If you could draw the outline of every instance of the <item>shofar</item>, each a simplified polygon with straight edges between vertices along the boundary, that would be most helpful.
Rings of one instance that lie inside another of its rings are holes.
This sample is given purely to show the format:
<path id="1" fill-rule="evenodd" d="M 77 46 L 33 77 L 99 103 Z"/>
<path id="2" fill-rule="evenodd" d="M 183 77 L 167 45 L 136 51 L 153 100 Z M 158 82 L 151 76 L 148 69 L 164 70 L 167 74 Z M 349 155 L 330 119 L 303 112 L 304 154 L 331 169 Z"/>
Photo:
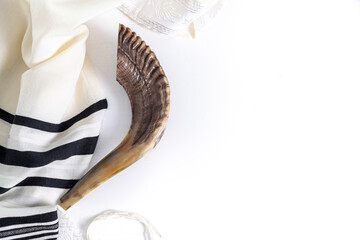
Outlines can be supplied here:
<path id="1" fill-rule="evenodd" d="M 67 209 L 73 205 L 98 186 L 139 159 L 145 154 L 154 148 L 161 138 L 165 129 L 169 113 L 170 103 L 170 93 L 169 84 L 164 72 L 155 55 L 142 39 L 129 29 L 120 24 L 119 28 L 118 45 L 117 68 L 116 80 L 123 86 L 129 97 L 131 103 L 132 113 L 132 121 L 130 129 L 123 141 L 111 152 L 96 165 L 69 191 L 60 199 L 60 204 L 62 208 Z"/>

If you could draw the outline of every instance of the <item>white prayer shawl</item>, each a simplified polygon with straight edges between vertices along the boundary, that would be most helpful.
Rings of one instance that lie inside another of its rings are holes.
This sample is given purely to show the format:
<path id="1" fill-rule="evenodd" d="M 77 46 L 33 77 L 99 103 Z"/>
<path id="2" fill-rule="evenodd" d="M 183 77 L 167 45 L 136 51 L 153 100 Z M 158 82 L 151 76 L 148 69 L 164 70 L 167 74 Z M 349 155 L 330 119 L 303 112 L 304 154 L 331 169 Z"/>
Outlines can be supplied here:
<path id="1" fill-rule="evenodd" d="M 84 175 L 95 149 L 104 112 L 107 107 L 107 102 L 98 80 L 86 55 L 86 40 L 88 36 L 88 29 L 83 23 L 109 9 L 119 7 L 136 20 L 146 25 L 146 22 L 141 22 L 145 15 L 154 20 L 147 26 L 153 29 L 152 25 L 156 22 L 170 29 L 173 26 L 186 26 L 192 23 L 189 19 L 198 19 L 197 12 L 188 5 L 194 6 L 195 1 L 183 1 L 183 8 L 179 14 L 186 15 L 188 20 L 177 25 L 170 19 L 160 19 L 161 15 L 152 14 L 151 9 L 139 1 L 111 0 L 0 0 L 0 182 L 0 239 L 57 239 L 59 225 L 56 207 L 58 199 Z M 154 0 L 143 3 L 158 3 L 167 1 Z M 179 23 L 182 18 L 175 15 Z"/>
<path id="2" fill-rule="evenodd" d="M 108 9 L 119 5 L 119 1 L 78 1 L 16 0 L 0 1 L 0 44 L 1 48 L 0 59 L 0 239 L 55 239 L 58 234 L 58 218 L 56 208 L 57 201 L 84 173 L 88 166 L 96 146 L 102 120 L 107 103 L 100 85 L 90 64 L 86 57 L 86 40 L 88 36 L 88 29 L 82 23 Z"/>

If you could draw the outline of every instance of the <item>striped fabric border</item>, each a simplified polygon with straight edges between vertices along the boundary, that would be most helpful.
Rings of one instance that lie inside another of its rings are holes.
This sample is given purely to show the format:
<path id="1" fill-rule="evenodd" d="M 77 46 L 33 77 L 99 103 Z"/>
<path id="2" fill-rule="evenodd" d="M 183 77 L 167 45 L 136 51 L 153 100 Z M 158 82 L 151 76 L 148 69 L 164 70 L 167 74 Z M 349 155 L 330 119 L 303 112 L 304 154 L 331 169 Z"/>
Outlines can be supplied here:
<path id="1" fill-rule="evenodd" d="M 47 233 L 31 236 L 21 238 L 17 238 L 13 240 L 24 240 L 39 239 L 41 238 L 42 240 L 46 239 L 47 240 L 55 240 L 57 239 L 58 231 L 57 232 L 53 232 Z M 56 236 L 56 238 L 43 238 L 46 237 L 53 237 Z"/>
<path id="2" fill-rule="evenodd" d="M 61 179 L 42 177 L 27 177 L 27 178 L 14 186 L 10 188 L 4 188 L 0 187 L 0 194 L 2 194 L 6 192 L 15 187 L 26 186 L 37 186 L 54 188 L 69 189 L 73 187 L 77 182 L 79 180 L 73 180 Z"/>
<path id="3" fill-rule="evenodd" d="M 43 121 L 23 116 L 13 115 L 9 113 L 2 109 L 0 109 L 0 119 L 12 124 L 23 126 L 49 132 L 62 132 L 66 130 L 79 121 L 87 117 L 96 112 L 108 108 L 107 99 L 103 99 L 95 103 L 90 106 L 77 115 L 68 120 L 58 124 L 50 123 Z"/>
<path id="4" fill-rule="evenodd" d="M 34 215 L 26 216 L 10 217 L 0 218 L 0 239 L 17 240 L 24 239 L 57 239 L 59 226 L 58 219 L 57 211 L 53 211 Z M 31 224 L 31 226 L 27 225 Z"/>
<path id="5" fill-rule="evenodd" d="M 63 122 L 56 124 L 24 116 L 14 115 L 0 108 L 0 120 L 5 127 L 16 125 L 15 129 L 23 134 L 25 139 L 34 139 L 34 142 L 21 142 L 21 138 L 14 134 L 10 140 L 5 137 L 0 146 L 0 164 L 13 170 L 12 173 L 1 174 L 5 169 L 0 170 L 0 197 L 25 208 L 21 209 L 6 209 L 2 213 L 0 203 L 0 239 L 12 240 L 31 239 L 57 239 L 59 228 L 58 215 L 54 208 L 47 206 L 34 210 L 26 207 L 28 200 L 34 207 L 37 202 L 47 203 L 55 202 L 59 192 L 72 188 L 77 182 L 89 164 L 90 156 L 94 153 L 98 139 L 100 124 L 99 119 L 102 115 L 101 110 L 106 109 L 108 105 L 105 98 L 88 107 L 73 117 Z M 56 174 L 50 175 L 56 164 L 70 164 L 70 168 L 56 168 Z M 92 128 L 82 128 L 82 124 L 74 132 L 72 126 L 79 123 L 84 124 L 92 124 Z M 37 138 L 41 138 L 41 144 L 37 144 Z M 78 167 L 76 171 L 72 171 L 72 167 Z M 23 130 L 31 135 L 26 135 Z"/>
<path id="6" fill-rule="evenodd" d="M 4 237 L 14 236 L 31 233 L 36 232 L 44 231 L 49 230 L 57 230 L 59 226 L 58 223 L 54 223 L 56 224 L 49 225 L 35 226 L 22 228 L 6 230 L 4 231 L 0 231 L 0 238 L 6 238 Z"/>
<path id="7" fill-rule="evenodd" d="M 51 222 L 57 220 L 57 211 L 52 211 L 54 212 L 51 212 L 40 214 L 28 216 L 16 217 L 12 217 L 0 218 L 0 229 L 7 226 L 14 225 L 22 224 L 37 223 Z"/>
<path id="8" fill-rule="evenodd" d="M 8 149 L 0 145 L 0 163 L 7 165 L 19 166 L 24 167 L 39 167 L 44 166 L 54 161 L 59 160 L 64 160 L 72 156 L 77 155 L 84 155 L 93 154 L 95 150 L 96 144 L 99 136 L 93 137 L 85 138 L 69 143 L 60 146 L 45 152 L 23 151 L 13 150 L 15 149 Z"/>

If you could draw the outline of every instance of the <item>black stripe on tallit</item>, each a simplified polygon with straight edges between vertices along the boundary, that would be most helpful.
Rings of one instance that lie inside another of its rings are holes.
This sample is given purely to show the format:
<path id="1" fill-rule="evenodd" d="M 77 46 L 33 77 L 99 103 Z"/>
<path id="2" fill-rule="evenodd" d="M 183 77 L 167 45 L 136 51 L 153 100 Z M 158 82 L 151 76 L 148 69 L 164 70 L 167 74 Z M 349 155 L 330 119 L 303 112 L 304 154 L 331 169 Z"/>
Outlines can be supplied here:
<path id="1" fill-rule="evenodd" d="M 0 163 L 7 165 L 27 167 L 29 168 L 38 167 L 44 166 L 52 162 L 59 160 L 64 160 L 73 156 L 80 155 L 86 155 L 93 154 L 95 150 L 96 145 L 98 138 L 98 136 L 92 137 L 85 138 L 72 142 L 68 143 L 44 152 L 26 151 L 21 151 L 10 149 L 0 146 Z"/>
<path id="2" fill-rule="evenodd" d="M 25 116 L 13 115 L 1 109 L 0 110 L 0 119 L 12 124 L 23 126 L 44 131 L 49 132 L 55 133 L 62 132 L 68 129 L 73 125 L 83 119 L 84 119 L 94 113 L 107 108 L 108 104 L 106 98 L 93 104 L 75 116 L 68 120 L 58 124 L 51 123 L 31 118 Z"/>
<path id="3" fill-rule="evenodd" d="M 57 223 L 50 225 L 44 225 L 27 227 L 12 229 L 7 230 L 3 231 L 0 231 L 0 239 L 3 238 L 19 235 L 32 233 L 41 231 L 54 230 L 58 229 L 59 226 L 58 221 Z"/>
<path id="4" fill-rule="evenodd" d="M 10 217 L 0 218 L 0 227 L 5 227 L 20 224 L 21 224 L 42 223 L 55 221 L 56 220 L 58 219 L 57 211 L 53 211 L 51 212 L 45 213 L 27 216 Z"/>
<path id="5" fill-rule="evenodd" d="M 0 119 L 1 119 L 11 124 L 13 123 L 14 119 L 14 115 L 11 114 L 0 108 Z"/>
<path id="6" fill-rule="evenodd" d="M 42 177 L 29 177 L 10 188 L 4 188 L 0 187 L 0 194 L 2 194 L 10 190 L 15 187 L 32 186 L 36 186 L 47 187 L 65 189 L 69 189 L 73 187 L 78 181 L 79 180 L 73 180 L 61 179 Z"/>
<path id="7" fill-rule="evenodd" d="M 48 236 L 54 236 L 55 238 L 48 239 L 46 240 L 57 239 L 58 233 L 58 231 L 54 232 L 47 233 L 36 235 L 19 238 L 14 239 L 17 240 L 26 240 L 37 239 Z"/>

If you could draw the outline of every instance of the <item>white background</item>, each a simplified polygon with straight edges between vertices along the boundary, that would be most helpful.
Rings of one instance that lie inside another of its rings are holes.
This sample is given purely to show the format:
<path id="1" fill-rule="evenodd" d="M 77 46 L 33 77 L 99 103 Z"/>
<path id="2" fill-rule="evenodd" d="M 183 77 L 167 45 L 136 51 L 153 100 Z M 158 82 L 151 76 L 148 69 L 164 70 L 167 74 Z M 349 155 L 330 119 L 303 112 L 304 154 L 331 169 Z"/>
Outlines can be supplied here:
<path id="1" fill-rule="evenodd" d="M 126 94 L 115 80 L 116 51 L 118 23 L 124 23 L 141 36 L 157 55 L 169 79 L 171 88 L 171 112 L 167 130 L 161 142 L 151 153 L 95 190 L 68 211 L 84 232 L 92 218 L 104 210 L 114 209 L 138 212 L 148 218 L 167 240 L 258 239 L 360 239 L 360 233 L 360 0 L 243 0 L 229 2 L 217 18 L 196 39 L 167 37 L 151 32 L 134 23 L 117 10 L 110 11 L 89 22 L 90 36 L 88 43 L 88 53 L 104 86 L 109 101 L 109 105 L 94 161 L 98 161 L 120 142 L 130 126 L 131 110 Z"/>

